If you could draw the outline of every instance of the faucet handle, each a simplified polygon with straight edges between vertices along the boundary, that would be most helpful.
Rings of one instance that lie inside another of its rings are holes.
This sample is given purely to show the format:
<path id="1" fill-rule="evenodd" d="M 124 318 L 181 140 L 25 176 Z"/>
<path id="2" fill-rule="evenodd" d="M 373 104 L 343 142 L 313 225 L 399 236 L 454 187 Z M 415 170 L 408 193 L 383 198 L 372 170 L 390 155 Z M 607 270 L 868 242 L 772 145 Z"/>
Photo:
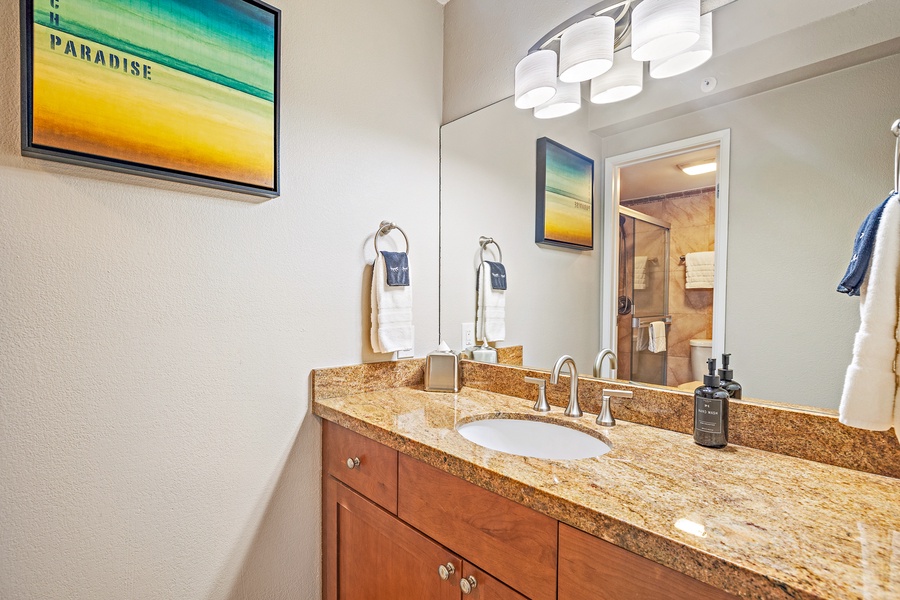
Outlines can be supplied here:
<path id="1" fill-rule="evenodd" d="M 613 427 L 616 423 L 611 411 L 611 397 L 633 398 L 633 391 L 609 390 L 603 389 L 602 394 L 601 409 L 596 421 L 597 425 L 608 427 Z"/>
<path id="2" fill-rule="evenodd" d="M 551 408 L 546 399 L 546 380 L 541 378 L 529 377 L 523 378 L 526 382 L 538 385 L 538 398 L 533 407 L 533 410 L 541 412 L 549 412 Z"/>

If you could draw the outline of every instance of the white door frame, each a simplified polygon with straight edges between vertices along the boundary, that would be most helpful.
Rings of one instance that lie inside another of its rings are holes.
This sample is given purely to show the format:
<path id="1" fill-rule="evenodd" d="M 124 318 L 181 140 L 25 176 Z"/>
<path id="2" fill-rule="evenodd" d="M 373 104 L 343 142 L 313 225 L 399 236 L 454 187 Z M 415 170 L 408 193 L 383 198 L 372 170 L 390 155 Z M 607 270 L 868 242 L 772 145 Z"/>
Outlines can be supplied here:
<path id="1" fill-rule="evenodd" d="M 619 172 L 621 168 L 682 153 L 714 147 L 719 147 L 719 162 L 717 172 L 717 184 L 718 190 L 715 207 L 715 273 L 712 328 L 712 357 L 718 357 L 725 349 L 725 316 L 729 181 L 730 161 L 730 128 L 706 134 L 610 157 L 604 160 L 605 170 L 603 205 L 603 241 L 602 284 L 601 343 L 603 348 L 610 348 L 617 352 L 617 305 L 618 291 L 619 229 L 616 225 L 619 219 Z M 611 378 L 611 371 L 607 363 L 601 376 Z"/>

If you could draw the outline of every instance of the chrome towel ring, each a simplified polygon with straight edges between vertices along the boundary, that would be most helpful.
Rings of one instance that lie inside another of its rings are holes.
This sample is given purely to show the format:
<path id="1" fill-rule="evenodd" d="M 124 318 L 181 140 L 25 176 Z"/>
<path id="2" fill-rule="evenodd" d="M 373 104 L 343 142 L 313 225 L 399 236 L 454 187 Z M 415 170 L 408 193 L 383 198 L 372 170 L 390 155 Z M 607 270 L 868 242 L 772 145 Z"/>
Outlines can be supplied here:
<path id="1" fill-rule="evenodd" d="M 378 238 L 389 233 L 393 230 L 399 231 L 403 236 L 406 246 L 405 254 L 409 254 L 410 246 L 408 238 L 405 232 L 400 227 L 389 221 L 382 221 L 374 237 L 374 242 L 376 254 L 379 252 L 378 243 Z"/>

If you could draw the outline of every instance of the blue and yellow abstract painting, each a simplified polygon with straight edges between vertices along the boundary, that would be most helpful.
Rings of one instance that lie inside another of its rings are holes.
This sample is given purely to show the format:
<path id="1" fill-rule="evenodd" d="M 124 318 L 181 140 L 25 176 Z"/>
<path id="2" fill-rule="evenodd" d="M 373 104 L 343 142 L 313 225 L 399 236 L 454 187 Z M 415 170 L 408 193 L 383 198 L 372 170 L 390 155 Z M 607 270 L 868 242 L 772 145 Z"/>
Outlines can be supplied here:
<path id="1" fill-rule="evenodd" d="M 546 138 L 540 138 L 537 147 L 538 171 L 536 242 L 591 249 L 593 245 L 593 160 Z"/>
<path id="2" fill-rule="evenodd" d="M 32 17 L 31 112 L 31 144 L 37 148 L 48 148 L 233 183 L 269 191 L 277 190 L 278 11 L 261 3 L 240 0 L 26 0 Z"/>

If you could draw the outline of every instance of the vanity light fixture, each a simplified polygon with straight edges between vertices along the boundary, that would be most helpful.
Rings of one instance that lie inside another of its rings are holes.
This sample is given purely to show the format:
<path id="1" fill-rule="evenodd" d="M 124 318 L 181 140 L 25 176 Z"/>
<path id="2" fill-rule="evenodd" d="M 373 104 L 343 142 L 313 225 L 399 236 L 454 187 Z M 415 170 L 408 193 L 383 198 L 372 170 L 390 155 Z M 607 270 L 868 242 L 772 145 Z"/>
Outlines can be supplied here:
<path id="1" fill-rule="evenodd" d="M 534 109 L 534 117 L 541 119 L 545 119 L 554 118 L 570 114 L 581 108 L 581 86 L 580 82 L 570 82 L 570 83 L 559 81 L 556 94 L 550 100 Z"/>
<path id="2" fill-rule="evenodd" d="M 696 43 L 700 37 L 700 21 L 701 11 L 700 0 L 644 0 L 633 10 L 632 21 L 632 56 L 635 60 L 650 61 L 667 58 L 686 50 Z"/>
<path id="3" fill-rule="evenodd" d="M 717 170 L 717 163 L 716 159 L 707 159 L 678 165 L 676 166 L 687 175 L 698 175 L 713 172 Z"/>
<path id="4" fill-rule="evenodd" d="M 515 69 L 515 106 L 522 109 L 534 108 L 550 100 L 556 94 L 557 78 L 557 53 L 551 50 L 539 50 L 528 55 L 519 62 Z"/>
<path id="5" fill-rule="evenodd" d="M 591 79 L 590 90 L 590 102 L 597 104 L 605 104 L 617 102 L 634 96 L 641 92 L 643 87 L 644 63 L 633 59 L 629 50 L 625 49 L 619 51 L 614 54 L 613 66 L 608 72 L 597 78 Z"/>
<path id="6" fill-rule="evenodd" d="M 712 12 L 701 16 L 700 38 L 694 45 L 682 52 L 668 58 L 650 61 L 649 73 L 651 77 L 658 79 L 672 77 L 686 72 L 698 67 L 710 59 L 712 55 Z"/>
<path id="7" fill-rule="evenodd" d="M 515 78 L 515 105 L 520 108 L 536 108 L 550 101 L 561 82 L 569 83 L 591 80 L 589 97 L 592 103 L 602 104 L 620 101 L 640 93 L 643 88 L 643 62 L 650 62 L 651 76 L 658 79 L 682 74 L 708 61 L 712 55 L 712 11 L 736 0 L 602 0 L 562 23 L 546 34 L 529 50 L 529 54 L 517 64 Z M 547 118 L 572 113 L 576 110 L 535 110 L 535 114 Z M 557 57 L 557 49 L 559 53 L 558 70 L 551 74 L 551 64 Z M 625 61 L 625 50 L 631 60 Z"/>
<path id="8" fill-rule="evenodd" d="M 614 19 L 608 16 L 596 16 L 577 23 L 563 33 L 560 40 L 559 80 L 566 83 L 587 81 L 604 73 L 610 69 L 613 63 L 614 40 L 616 27 Z"/>

